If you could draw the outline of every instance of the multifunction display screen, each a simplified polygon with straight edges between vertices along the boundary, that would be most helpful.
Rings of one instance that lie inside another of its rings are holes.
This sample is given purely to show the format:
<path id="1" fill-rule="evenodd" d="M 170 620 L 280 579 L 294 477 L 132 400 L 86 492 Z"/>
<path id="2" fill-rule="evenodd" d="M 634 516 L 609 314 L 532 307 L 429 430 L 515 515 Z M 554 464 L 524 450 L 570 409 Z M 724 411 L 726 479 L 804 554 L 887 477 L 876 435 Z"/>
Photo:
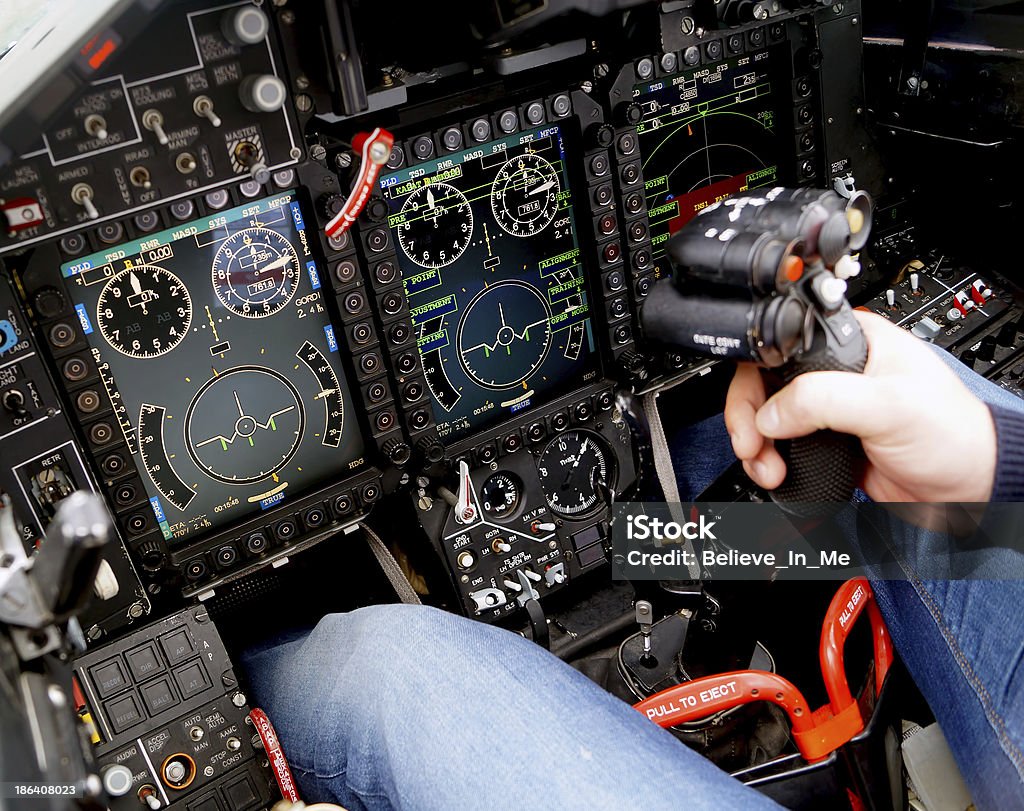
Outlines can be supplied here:
<path id="1" fill-rule="evenodd" d="M 662 275 L 668 270 L 664 247 L 669 238 L 707 206 L 737 192 L 780 183 L 778 160 L 781 153 L 778 100 L 781 95 L 775 91 L 771 51 L 764 50 L 635 85 L 633 97 L 644 113 L 638 129 L 656 266 Z"/>
<path id="2" fill-rule="evenodd" d="M 562 133 L 557 126 L 511 136 L 387 175 L 379 181 L 390 210 L 389 223 L 397 244 L 401 268 L 440 435 L 449 441 L 559 395 L 599 375 L 591 321 L 592 314 L 577 236 Z"/>
<path id="3" fill-rule="evenodd" d="M 278 503 L 339 473 L 361 465 L 364 447 L 321 286 L 322 267 L 313 253 L 301 206 L 293 193 L 285 193 L 182 225 L 61 266 L 120 430 L 139 465 L 154 513 L 166 540 L 186 539 Z"/>

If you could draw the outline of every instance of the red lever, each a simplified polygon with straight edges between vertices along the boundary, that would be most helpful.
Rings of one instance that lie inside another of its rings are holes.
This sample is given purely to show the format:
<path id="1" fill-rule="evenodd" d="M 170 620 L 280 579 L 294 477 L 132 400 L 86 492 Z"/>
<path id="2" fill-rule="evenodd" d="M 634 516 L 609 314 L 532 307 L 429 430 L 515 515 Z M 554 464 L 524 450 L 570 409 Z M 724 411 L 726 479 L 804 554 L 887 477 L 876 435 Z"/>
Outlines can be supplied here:
<path id="1" fill-rule="evenodd" d="M 844 583 L 834 597 L 826 614 L 821 637 L 819 655 L 822 672 L 832 711 L 837 715 L 855 704 L 846 678 L 844 660 L 844 646 L 853 626 L 866 608 L 871 625 L 874 651 L 876 694 L 880 692 L 886 676 L 894 660 L 894 649 L 889 635 L 869 582 L 865 577 L 856 577 Z"/>
<path id="2" fill-rule="evenodd" d="M 668 727 L 705 718 L 718 712 L 744 704 L 760 701 L 775 703 L 788 713 L 794 732 L 808 732 L 813 726 L 812 715 L 806 701 L 797 688 L 781 676 L 765 671 L 747 670 L 714 675 L 686 682 L 664 690 L 633 706 L 661 727 Z"/>
<path id="3" fill-rule="evenodd" d="M 367 204 L 382 167 L 388 160 L 394 143 L 394 136 L 386 130 L 378 128 L 369 133 L 359 133 L 353 140 L 353 147 L 362 154 L 359 172 L 351 193 L 340 210 L 328 223 L 325 230 L 329 238 L 337 237 L 347 231 L 356 220 Z"/>
<path id="4" fill-rule="evenodd" d="M 768 701 L 783 708 L 789 717 L 795 744 L 807 763 L 820 760 L 847 743 L 865 728 L 860 708 L 850 692 L 845 674 L 843 655 L 846 640 L 857 619 L 866 609 L 871 622 L 874 641 L 876 690 L 880 691 L 894 657 L 892 644 L 867 578 L 857 577 L 845 583 L 834 597 L 826 614 L 820 646 L 820 658 L 823 675 L 830 702 L 812 713 L 800 691 L 785 678 L 765 671 L 738 671 L 706 677 L 681 684 L 658 693 L 633 706 L 661 727 L 669 727 L 702 719 L 721 711 L 757 701 Z"/>

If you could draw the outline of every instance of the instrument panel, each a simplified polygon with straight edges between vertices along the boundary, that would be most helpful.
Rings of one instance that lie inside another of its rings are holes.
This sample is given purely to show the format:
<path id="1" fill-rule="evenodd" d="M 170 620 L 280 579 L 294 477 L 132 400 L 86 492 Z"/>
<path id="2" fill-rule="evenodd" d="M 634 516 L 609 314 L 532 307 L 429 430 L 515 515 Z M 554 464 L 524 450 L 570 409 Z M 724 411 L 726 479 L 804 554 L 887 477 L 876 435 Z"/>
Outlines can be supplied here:
<path id="1" fill-rule="evenodd" d="M 399 264 L 426 380 L 432 397 L 438 433 L 444 441 L 455 440 L 596 378 L 600 367 L 568 173 L 566 151 L 561 130 L 554 126 L 510 136 L 381 177 L 380 185 L 389 210 L 388 221 L 400 247 Z"/>
<path id="2" fill-rule="evenodd" d="M 655 55 L 647 34 L 561 62 L 557 80 L 522 62 L 464 77 L 388 69 L 359 107 L 358 59 L 325 68 L 302 45 L 317 14 L 290 2 L 209 7 L 200 0 L 183 0 L 156 12 L 164 46 L 155 55 L 142 39 L 120 45 L 85 78 L 78 102 L 61 111 L 33 146 L 0 169 L 3 259 L 32 332 L 30 346 L 55 381 L 53 415 L 80 447 L 68 476 L 36 469 L 40 443 L 5 440 L 4 455 L 28 463 L 26 539 L 53 511 L 42 496 L 90 482 L 105 495 L 139 579 L 132 607 L 203 599 L 340 532 L 354 531 L 381 498 L 412 500 L 413 526 L 444 562 L 464 611 L 491 622 L 512 617 L 529 595 L 559 591 L 605 562 L 610 504 L 629 493 L 639 477 L 626 395 L 690 370 L 690 360 L 647 341 L 638 317 L 653 283 L 668 272 L 663 245 L 700 208 L 732 192 L 773 184 L 814 184 L 826 175 L 815 31 L 819 23 L 848 23 L 858 10 L 800 9 L 716 32 L 686 34 L 678 20 L 664 30 Z M 360 182 L 358 136 L 379 128 L 392 132 L 395 145 L 350 231 L 328 239 L 324 228 Z M 0 378 L 0 399 L 18 429 L 35 419 L 28 386 L 12 373 Z M 454 501 L 476 506 L 473 523 L 456 522 Z M 664 23 L 679 12 L 647 9 Z"/>
<path id="3" fill-rule="evenodd" d="M 350 384 L 338 358 L 338 344 L 322 287 L 323 262 L 314 257 L 302 207 L 294 192 L 286 192 L 165 230 L 62 264 L 61 271 L 76 313 L 129 453 L 136 457 L 156 522 L 165 540 L 176 543 L 274 506 L 328 478 L 332 472 L 364 458 L 364 443 L 354 411 Z M 78 409 L 90 414 L 91 395 L 79 396 Z"/>

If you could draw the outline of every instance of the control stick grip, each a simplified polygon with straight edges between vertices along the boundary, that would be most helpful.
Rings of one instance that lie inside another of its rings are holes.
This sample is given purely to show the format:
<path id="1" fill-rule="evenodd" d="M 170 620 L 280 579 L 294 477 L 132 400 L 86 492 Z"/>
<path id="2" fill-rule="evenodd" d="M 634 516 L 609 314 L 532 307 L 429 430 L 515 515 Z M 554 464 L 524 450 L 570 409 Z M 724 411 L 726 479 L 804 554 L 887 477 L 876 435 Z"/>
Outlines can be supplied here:
<path id="1" fill-rule="evenodd" d="M 786 480 L 772 493 L 773 500 L 792 514 L 808 517 L 819 517 L 833 514 L 850 501 L 856 486 L 856 467 L 862 452 L 859 440 L 853 436 L 829 430 L 821 430 L 807 436 L 785 441 L 776 441 L 776 447 L 787 466 Z M 818 329 L 811 348 L 775 371 L 764 371 L 770 392 L 775 391 L 804 373 L 819 371 L 839 371 L 863 373 L 867 359 L 867 343 L 859 327 L 851 317 L 847 323 L 855 324 L 855 332 L 842 345 L 824 329 Z"/>

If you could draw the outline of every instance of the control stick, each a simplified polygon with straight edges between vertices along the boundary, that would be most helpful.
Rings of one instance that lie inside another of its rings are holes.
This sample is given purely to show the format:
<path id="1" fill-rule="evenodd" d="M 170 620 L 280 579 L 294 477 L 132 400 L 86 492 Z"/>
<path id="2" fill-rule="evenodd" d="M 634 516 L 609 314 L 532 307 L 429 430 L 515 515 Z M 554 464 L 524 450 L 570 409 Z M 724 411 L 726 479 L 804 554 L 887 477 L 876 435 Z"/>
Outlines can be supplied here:
<path id="1" fill-rule="evenodd" d="M 762 194 L 741 194 L 710 206 L 674 236 L 667 247 L 674 277 L 656 284 L 643 308 L 642 322 L 649 337 L 711 357 L 753 361 L 764 368 L 770 394 L 805 372 L 828 370 L 863 372 L 867 357 L 867 344 L 846 298 L 847 279 L 861 272 L 855 254 L 866 244 L 871 228 L 872 204 L 867 194 L 858 191 L 848 200 L 832 191 L 774 189 Z M 796 515 L 825 515 L 850 499 L 855 485 L 854 462 L 859 449 L 854 437 L 821 430 L 810 436 L 775 444 L 787 465 L 787 477 L 772 498 Z"/>

